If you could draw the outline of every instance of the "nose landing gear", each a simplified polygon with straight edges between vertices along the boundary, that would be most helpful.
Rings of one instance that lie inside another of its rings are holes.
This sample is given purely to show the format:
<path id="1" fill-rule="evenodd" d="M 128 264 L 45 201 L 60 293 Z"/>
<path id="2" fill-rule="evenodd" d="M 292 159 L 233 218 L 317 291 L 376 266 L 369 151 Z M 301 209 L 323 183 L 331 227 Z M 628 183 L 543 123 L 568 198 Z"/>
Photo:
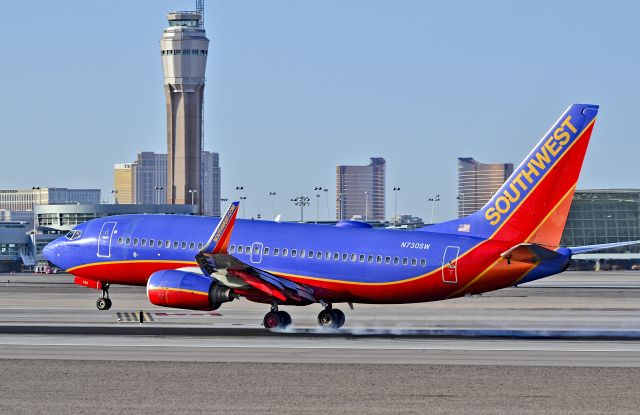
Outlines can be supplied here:
<path id="1" fill-rule="evenodd" d="M 112 307 L 112 302 L 109 298 L 108 290 L 109 288 L 109 284 L 104 284 L 103 286 L 102 293 L 102 297 L 98 298 L 96 305 L 97 309 L 102 310 L 100 311 L 108 310 Z"/>

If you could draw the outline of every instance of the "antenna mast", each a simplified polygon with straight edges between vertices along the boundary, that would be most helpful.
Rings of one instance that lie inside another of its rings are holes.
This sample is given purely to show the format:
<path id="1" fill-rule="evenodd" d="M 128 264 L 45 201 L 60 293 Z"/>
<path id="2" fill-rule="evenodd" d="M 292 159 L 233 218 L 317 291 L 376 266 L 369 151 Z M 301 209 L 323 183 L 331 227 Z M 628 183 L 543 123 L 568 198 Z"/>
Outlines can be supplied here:
<path id="1" fill-rule="evenodd" d="M 204 26 L 204 0 L 196 0 L 196 10 L 199 14 L 200 12 L 201 18 L 199 23 L 199 27 L 203 28 Z"/>

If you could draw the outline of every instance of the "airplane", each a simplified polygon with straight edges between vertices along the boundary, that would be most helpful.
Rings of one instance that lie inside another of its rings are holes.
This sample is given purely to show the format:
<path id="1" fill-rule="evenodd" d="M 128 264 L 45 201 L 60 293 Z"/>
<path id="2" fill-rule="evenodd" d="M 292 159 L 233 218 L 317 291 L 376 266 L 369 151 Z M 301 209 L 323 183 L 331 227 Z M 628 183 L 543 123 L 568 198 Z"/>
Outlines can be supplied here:
<path id="1" fill-rule="evenodd" d="M 413 230 L 378 229 L 359 221 L 341 221 L 334 225 L 324 225 L 236 219 L 240 202 L 232 202 L 222 218 L 172 215 L 127 215 L 98 218 L 79 225 L 44 248 L 43 254 L 52 263 L 75 276 L 74 283 L 103 291 L 96 308 L 107 311 L 112 304 L 107 291 L 112 284 L 145 285 L 148 298 L 154 305 L 194 310 L 215 310 L 224 303 L 241 298 L 271 306 L 262 321 L 266 329 L 282 329 L 292 324 L 291 316 L 278 306 L 319 304 L 323 307 L 318 316 L 318 324 L 325 328 L 340 328 L 345 322 L 345 313 L 332 305 L 358 303 L 397 304 L 435 301 L 482 293 L 521 284 L 563 272 L 574 254 L 639 243 L 632 241 L 568 248 L 559 244 L 599 107 L 595 105 L 573 104 L 565 111 L 484 207 L 469 216 Z"/>

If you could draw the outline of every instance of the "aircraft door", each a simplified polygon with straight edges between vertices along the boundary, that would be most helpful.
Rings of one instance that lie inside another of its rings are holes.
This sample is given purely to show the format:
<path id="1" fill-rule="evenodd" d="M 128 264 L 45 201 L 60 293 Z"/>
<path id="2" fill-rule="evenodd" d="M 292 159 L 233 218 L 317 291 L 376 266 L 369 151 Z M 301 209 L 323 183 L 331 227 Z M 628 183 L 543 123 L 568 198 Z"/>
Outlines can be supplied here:
<path id="1" fill-rule="evenodd" d="M 259 264 L 261 262 L 262 258 L 263 248 L 263 244 L 260 242 L 254 242 L 251 246 L 251 251 L 250 258 L 251 262 L 255 264 Z"/>
<path id="2" fill-rule="evenodd" d="M 117 222 L 113 222 L 105 222 L 102 227 L 98 239 L 98 246 L 97 257 L 110 257 L 111 240 L 116 226 Z"/>
<path id="3" fill-rule="evenodd" d="M 457 284 L 457 264 L 458 256 L 460 248 L 457 246 L 448 246 L 445 250 L 443 257 L 442 268 L 442 274 L 443 282 L 453 284 Z"/>

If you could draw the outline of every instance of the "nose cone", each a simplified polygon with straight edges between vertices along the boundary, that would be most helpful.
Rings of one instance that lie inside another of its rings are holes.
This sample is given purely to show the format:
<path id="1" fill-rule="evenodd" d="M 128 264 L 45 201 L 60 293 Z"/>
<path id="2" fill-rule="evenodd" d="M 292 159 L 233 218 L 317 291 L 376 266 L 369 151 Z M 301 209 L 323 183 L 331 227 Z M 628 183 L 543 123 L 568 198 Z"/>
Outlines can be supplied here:
<path id="1" fill-rule="evenodd" d="M 60 247 L 61 243 L 59 239 L 57 239 L 47 244 L 43 249 L 42 254 L 48 261 L 57 266 L 60 267 L 59 262 L 60 251 Z"/>

